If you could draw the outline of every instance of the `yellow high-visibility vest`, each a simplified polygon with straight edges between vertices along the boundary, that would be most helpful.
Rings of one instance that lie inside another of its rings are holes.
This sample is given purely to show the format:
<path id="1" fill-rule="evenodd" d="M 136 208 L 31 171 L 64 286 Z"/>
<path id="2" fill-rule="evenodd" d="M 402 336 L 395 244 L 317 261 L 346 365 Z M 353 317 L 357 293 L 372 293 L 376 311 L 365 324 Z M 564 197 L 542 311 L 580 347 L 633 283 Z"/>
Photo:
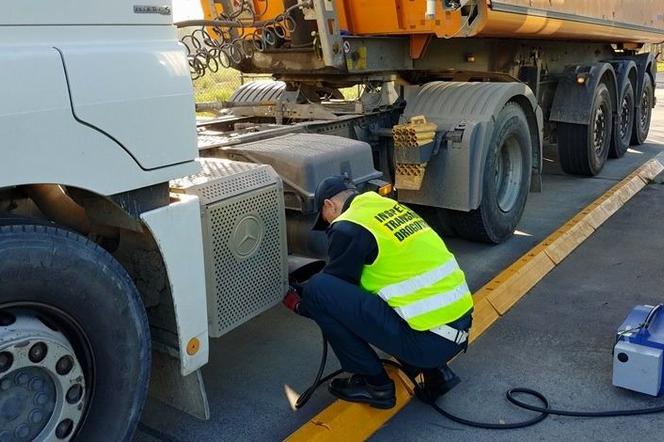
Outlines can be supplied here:
<path id="1" fill-rule="evenodd" d="M 360 283 L 363 289 L 384 299 L 415 330 L 430 330 L 458 319 L 473 308 L 473 301 L 462 271 L 442 240 L 418 214 L 395 201 L 372 192 L 368 192 L 355 197 L 348 208 L 333 222 L 348 221 L 364 227 L 374 236 L 379 251 L 373 264 L 363 266 Z"/>

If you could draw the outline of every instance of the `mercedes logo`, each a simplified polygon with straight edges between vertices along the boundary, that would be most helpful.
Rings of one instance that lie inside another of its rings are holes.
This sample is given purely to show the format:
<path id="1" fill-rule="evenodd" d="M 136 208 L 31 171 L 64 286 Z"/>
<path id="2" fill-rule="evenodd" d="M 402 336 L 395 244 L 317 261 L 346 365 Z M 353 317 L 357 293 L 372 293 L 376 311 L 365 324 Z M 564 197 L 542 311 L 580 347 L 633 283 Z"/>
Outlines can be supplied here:
<path id="1" fill-rule="evenodd" d="M 265 228 L 261 219 L 255 214 L 245 216 L 238 221 L 230 239 L 230 247 L 234 254 L 239 258 L 247 258 L 254 254 L 260 245 L 263 238 Z"/>

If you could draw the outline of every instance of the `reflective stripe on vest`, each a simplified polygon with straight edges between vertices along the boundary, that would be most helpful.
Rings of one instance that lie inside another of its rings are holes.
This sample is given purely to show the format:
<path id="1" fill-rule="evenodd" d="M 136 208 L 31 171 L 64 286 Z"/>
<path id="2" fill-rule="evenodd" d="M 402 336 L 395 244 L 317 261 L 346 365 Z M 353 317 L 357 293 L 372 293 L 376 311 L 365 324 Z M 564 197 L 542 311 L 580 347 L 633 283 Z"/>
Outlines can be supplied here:
<path id="1" fill-rule="evenodd" d="M 470 292 L 465 282 L 464 282 L 452 290 L 447 292 L 434 295 L 412 303 L 403 307 L 397 307 L 396 309 L 400 316 L 406 320 L 440 309 L 445 308 L 455 303 L 460 300 Z"/>
<path id="2" fill-rule="evenodd" d="M 436 283 L 445 278 L 449 277 L 451 274 L 459 269 L 456 259 L 452 258 L 444 264 L 435 268 L 428 272 L 419 275 L 407 280 L 389 285 L 378 291 L 378 295 L 386 301 L 396 296 L 402 296 L 416 291 Z"/>
<path id="3" fill-rule="evenodd" d="M 369 192 L 355 197 L 346 211 L 333 222 L 348 221 L 358 224 L 373 234 L 378 247 L 378 253 L 374 262 L 363 267 L 360 284 L 364 289 L 381 297 L 415 330 L 429 330 L 454 321 L 472 309 L 472 297 L 466 283 L 464 275 L 453 256 L 438 235 L 412 210 L 390 199 L 382 197 L 375 193 Z"/>

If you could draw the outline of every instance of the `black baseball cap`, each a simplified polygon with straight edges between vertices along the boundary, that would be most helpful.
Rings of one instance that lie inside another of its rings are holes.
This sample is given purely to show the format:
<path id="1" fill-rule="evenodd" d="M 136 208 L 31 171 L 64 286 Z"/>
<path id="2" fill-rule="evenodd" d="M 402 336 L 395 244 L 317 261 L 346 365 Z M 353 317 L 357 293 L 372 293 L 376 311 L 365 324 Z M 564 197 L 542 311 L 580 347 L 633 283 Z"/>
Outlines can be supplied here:
<path id="1" fill-rule="evenodd" d="M 322 209 L 325 201 L 346 190 L 356 190 L 356 186 L 347 178 L 343 176 L 331 176 L 322 180 L 317 186 L 314 197 L 314 205 L 318 212 L 317 220 L 312 229 L 313 230 L 325 230 L 329 224 L 322 217 Z"/>

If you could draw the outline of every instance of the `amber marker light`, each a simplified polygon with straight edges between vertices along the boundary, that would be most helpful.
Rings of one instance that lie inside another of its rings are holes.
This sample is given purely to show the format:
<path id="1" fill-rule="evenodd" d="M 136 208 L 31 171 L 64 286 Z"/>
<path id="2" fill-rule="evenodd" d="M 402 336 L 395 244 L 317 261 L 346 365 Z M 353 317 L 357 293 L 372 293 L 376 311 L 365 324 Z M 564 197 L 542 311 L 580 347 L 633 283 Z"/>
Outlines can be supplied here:
<path id="1" fill-rule="evenodd" d="M 190 339 L 187 345 L 187 346 L 186 350 L 188 355 L 192 356 L 196 354 L 199 351 L 200 347 L 200 342 L 198 338 L 194 337 L 195 338 Z"/>
<path id="2" fill-rule="evenodd" d="M 381 186 L 378 190 L 378 194 L 382 196 L 386 196 L 392 193 L 393 189 L 393 187 L 391 183 L 388 183 L 388 184 Z"/>

